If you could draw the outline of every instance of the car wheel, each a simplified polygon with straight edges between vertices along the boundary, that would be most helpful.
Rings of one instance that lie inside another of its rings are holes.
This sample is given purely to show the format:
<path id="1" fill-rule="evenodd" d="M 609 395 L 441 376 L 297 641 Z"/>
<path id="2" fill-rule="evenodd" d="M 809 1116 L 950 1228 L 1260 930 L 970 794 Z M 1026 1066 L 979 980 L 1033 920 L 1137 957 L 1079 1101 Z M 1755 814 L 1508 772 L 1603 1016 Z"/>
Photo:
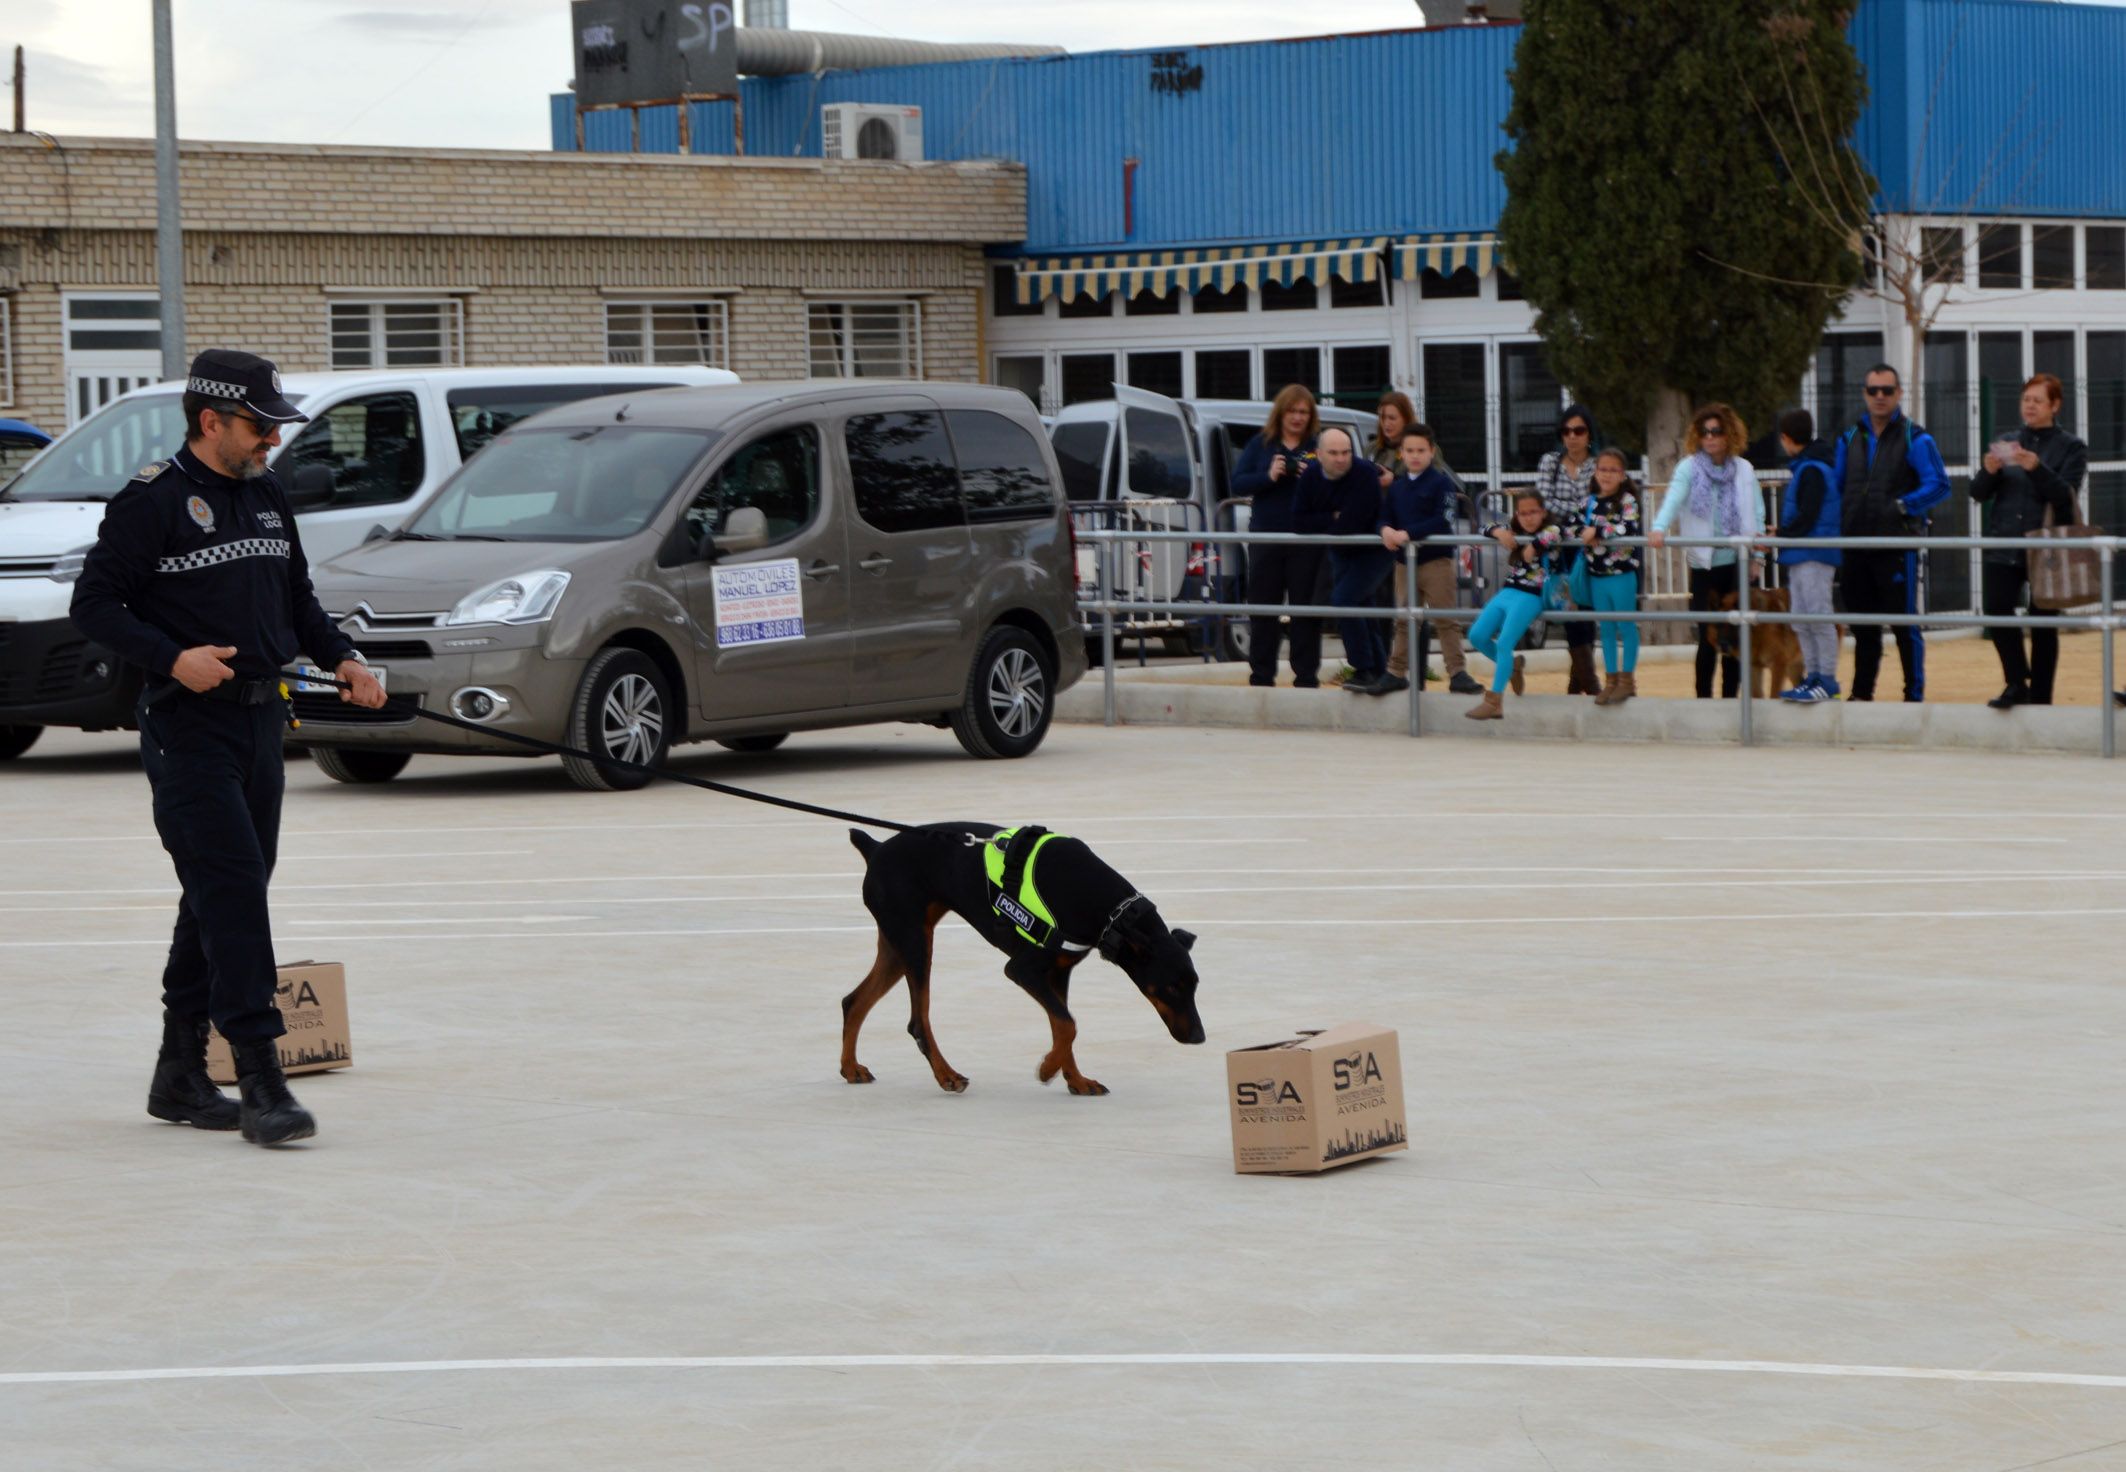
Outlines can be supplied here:
<path id="1" fill-rule="evenodd" d="M 1001 624 L 988 631 L 975 658 L 964 699 L 950 719 L 954 733 L 968 753 L 981 758 L 1018 758 L 1033 752 L 1045 736 L 1053 711 L 1054 675 L 1035 640 L 1023 630 Z"/>
<path id="2" fill-rule="evenodd" d="M 1245 663 L 1249 660 L 1251 626 L 1248 618 L 1241 616 L 1228 616 L 1221 621 L 1220 638 L 1220 656 L 1223 661 Z"/>
<path id="3" fill-rule="evenodd" d="M 311 747 L 308 753 L 316 766 L 334 781 L 350 784 L 370 784 L 387 782 L 404 770 L 410 760 L 410 753 L 382 749 Z"/>
<path id="4" fill-rule="evenodd" d="M 40 737 L 44 728 L 36 725 L 0 725 L 0 760 L 12 759 L 26 752 Z"/>
<path id="5" fill-rule="evenodd" d="M 647 772 L 607 765 L 607 761 L 624 761 L 652 767 L 660 764 L 669 750 L 674 710 L 660 670 L 646 655 L 628 648 L 607 648 L 591 659 L 580 685 L 567 728 L 567 744 L 603 759 L 595 762 L 565 755 L 561 762 L 572 780 L 587 791 L 637 790 L 652 779 Z"/>
<path id="6" fill-rule="evenodd" d="M 734 752 L 757 753 L 771 751 L 782 745 L 788 738 L 788 733 L 770 734 L 718 739 L 718 744 Z"/>

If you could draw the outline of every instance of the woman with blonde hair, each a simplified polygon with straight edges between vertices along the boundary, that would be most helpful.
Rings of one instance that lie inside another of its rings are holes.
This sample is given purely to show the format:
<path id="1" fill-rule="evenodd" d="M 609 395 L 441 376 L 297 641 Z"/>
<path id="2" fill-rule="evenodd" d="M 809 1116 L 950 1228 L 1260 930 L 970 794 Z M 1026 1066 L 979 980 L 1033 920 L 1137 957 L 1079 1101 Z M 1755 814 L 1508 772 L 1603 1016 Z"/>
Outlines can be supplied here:
<path id="1" fill-rule="evenodd" d="M 1303 384 L 1288 384 L 1277 393 L 1262 432 L 1248 443 L 1230 477 L 1233 494 L 1253 498 L 1249 530 L 1256 532 L 1294 532 L 1299 478 L 1315 460 L 1319 422 L 1315 397 Z M 1323 560 L 1324 547 L 1253 544 L 1247 548 L 1246 600 L 1251 604 L 1310 603 L 1315 595 Z M 1252 616 L 1250 623 L 1250 685 L 1274 686 L 1282 631 L 1278 616 Z M 1321 620 L 1295 617 L 1291 621 L 1291 663 L 1296 687 L 1318 688 L 1321 651 Z"/>
<path id="2" fill-rule="evenodd" d="M 1739 454 L 1748 441 L 1746 427 L 1730 405 L 1714 401 L 1695 411 L 1686 435 L 1684 456 L 1678 463 L 1648 539 L 1653 548 L 1663 547 L 1667 534 L 1680 528 L 1686 538 L 1759 537 L 1764 531 L 1762 496 L 1752 465 Z M 1727 596 L 1738 592 L 1743 569 L 1733 548 L 1688 548 L 1690 607 L 1693 611 L 1717 611 Z M 1721 667 L 1723 699 L 1737 697 L 1743 672 L 1735 655 L 1720 656 L 1712 640 L 1713 623 L 1700 623 L 1695 669 L 1697 698 L 1711 698 L 1715 660 Z M 1761 569 L 1762 553 L 1750 553 L 1750 574 Z"/>

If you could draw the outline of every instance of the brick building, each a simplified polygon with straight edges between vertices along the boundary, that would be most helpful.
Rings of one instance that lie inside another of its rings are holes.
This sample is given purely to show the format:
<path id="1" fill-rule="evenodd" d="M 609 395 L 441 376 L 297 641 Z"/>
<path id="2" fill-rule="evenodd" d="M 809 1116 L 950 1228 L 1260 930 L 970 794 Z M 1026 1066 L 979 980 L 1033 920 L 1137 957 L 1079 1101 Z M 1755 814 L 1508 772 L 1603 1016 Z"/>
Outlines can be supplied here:
<path id="1" fill-rule="evenodd" d="M 981 379 L 985 246 L 1025 238 L 1025 172 L 1018 164 L 884 162 L 185 143 L 181 157 L 188 346 L 242 345 L 294 372 L 382 365 L 703 362 L 755 378 L 862 375 Z M 160 376 L 152 142 L 0 134 L 0 410 L 57 431 L 117 393 Z"/>

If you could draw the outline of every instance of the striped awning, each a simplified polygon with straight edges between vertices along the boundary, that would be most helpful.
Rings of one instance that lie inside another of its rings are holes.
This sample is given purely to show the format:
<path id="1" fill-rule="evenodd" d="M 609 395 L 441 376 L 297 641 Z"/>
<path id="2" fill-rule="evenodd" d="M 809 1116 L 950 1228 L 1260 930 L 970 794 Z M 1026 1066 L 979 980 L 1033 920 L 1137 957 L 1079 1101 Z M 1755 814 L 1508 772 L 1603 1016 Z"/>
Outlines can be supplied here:
<path id="1" fill-rule="evenodd" d="M 1392 246 L 1395 279 L 1417 280 L 1427 268 L 1448 277 L 1464 267 L 1471 267 L 1480 279 L 1492 272 L 1496 256 L 1496 238 L 1490 235 L 1463 232 L 1452 234 L 1412 235 L 1402 238 Z"/>
<path id="2" fill-rule="evenodd" d="M 1288 286 L 1307 279 L 1323 287 L 1333 278 L 1367 282 L 1378 280 L 1389 240 L 1387 236 L 1328 241 L 1025 259 L 1018 264 L 1015 283 L 1018 303 L 1031 304 L 1053 296 L 1063 301 L 1104 296 L 1120 291 L 1128 296 L 1147 291 L 1160 298 L 1171 292 L 1191 293 L 1206 288 L 1225 290 L 1239 284 L 1254 289 L 1266 283 Z"/>

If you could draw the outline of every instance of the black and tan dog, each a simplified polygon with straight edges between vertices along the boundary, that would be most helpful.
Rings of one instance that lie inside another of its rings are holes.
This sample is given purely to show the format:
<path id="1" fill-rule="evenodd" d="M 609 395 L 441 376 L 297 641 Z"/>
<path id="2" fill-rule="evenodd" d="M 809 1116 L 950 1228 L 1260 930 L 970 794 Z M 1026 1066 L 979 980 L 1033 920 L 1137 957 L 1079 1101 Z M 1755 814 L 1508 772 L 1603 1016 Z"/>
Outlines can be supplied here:
<path id="1" fill-rule="evenodd" d="M 866 978 L 843 1001 L 842 1078 L 851 1083 L 870 1083 L 874 1075 L 856 1060 L 856 1040 L 868 1011 L 905 976 L 912 1009 L 908 1029 L 942 1089 L 963 1092 L 969 1081 L 950 1067 L 939 1049 L 928 1017 L 935 928 L 948 912 L 959 916 L 1010 958 L 1004 974 L 1041 1004 L 1051 1020 L 1051 1046 L 1037 1070 L 1043 1084 L 1061 1073 L 1072 1094 L 1103 1095 L 1109 1090 L 1079 1071 L 1073 1053 L 1077 1027 L 1066 1005 L 1072 970 L 1095 951 L 1127 972 L 1178 1042 L 1200 1044 L 1206 1036 L 1194 1002 L 1198 979 L 1190 956 L 1193 934 L 1167 928 L 1153 904 L 1079 840 L 1050 834 L 1036 828 L 1016 830 L 1007 855 L 1006 884 L 992 884 L 985 858 L 995 825 L 946 822 L 910 829 L 882 842 L 854 829 L 849 836 L 868 864 L 862 896 L 879 929 L 877 957 Z M 1018 903 L 1027 863 L 1037 870 L 1039 894 L 1054 923 L 1046 925 Z"/>

